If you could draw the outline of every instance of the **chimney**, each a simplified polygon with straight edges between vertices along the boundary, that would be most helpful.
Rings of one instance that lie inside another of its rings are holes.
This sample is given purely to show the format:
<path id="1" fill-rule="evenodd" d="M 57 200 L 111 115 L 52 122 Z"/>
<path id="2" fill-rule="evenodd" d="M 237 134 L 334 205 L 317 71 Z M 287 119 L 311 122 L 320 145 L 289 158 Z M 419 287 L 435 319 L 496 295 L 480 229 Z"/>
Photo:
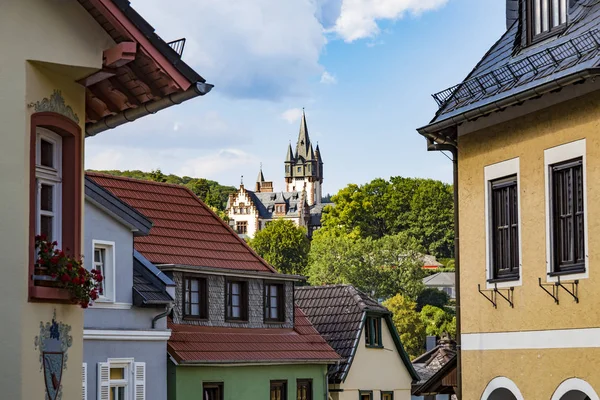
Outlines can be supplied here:
<path id="1" fill-rule="evenodd" d="M 506 29 L 508 30 L 519 18 L 519 0 L 506 0 Z"/>

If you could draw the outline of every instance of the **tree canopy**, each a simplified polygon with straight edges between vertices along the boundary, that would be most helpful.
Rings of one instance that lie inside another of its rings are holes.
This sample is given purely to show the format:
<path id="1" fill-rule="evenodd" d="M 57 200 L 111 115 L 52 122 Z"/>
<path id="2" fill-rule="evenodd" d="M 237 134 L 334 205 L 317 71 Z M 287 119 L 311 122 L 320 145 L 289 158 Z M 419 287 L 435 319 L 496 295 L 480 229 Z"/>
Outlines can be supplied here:
<path id="1" fill-rule="evenodd" d="M 379 178 L 364 185 L 350 184 L 331 197 L 336 207 L 326 207 L 322 219 L 322 229 L 345 233 L 355 237 L 377 239 L 403 232 L 416 239 L 426 252 L 437 257 L 453 257 L 453 201 L 452 186 L 435 180 L 414 178 L 392 177 L 389 181 Z"/>
<path id="2" fill-rule="evenodd" d="M 279 219 L 271 222 L 264 228 L 256 233 L 254 238 L 250 240 L 249 244 L 254 250 L 270 264 L 276 268 L 279 272 L 289 274 L 304 274 L 307 262 L 310 245 L 306 230 L 307 229 L 296 226 L 291 220 Z"/>
<path id="3" fill-rule="evenodd" d="M 128 170 L 124 171 L 116 170 L 112 170 L 96 171 L 113 175 L 153 181 L 184 185 L 194 192 L 201 200 L 209 206 L 219 211 L 219 216 L 225 216 L 221 212 L 225 210 L 229 194 L 236 192 L 236 188 L 232 186 L 224 186 L 215 181 L 208 180 L 203 178 L 193 178 L 186 176 L 180 177 L 173 174 L 165 175 L 159 168 L 150 172 L 145 172 L 138 170 Z"/>
<path id="4" fill-rule="evenodd" d="M 393 313 L 393 321 L 404 347 L 406 351 L 412 359 L 423 353 L 423 348 L 426 334 L 424 325 L 419 314 L 415 309 L 416 303 L 399 294 L 383 302 L 383 305 Z"/>
<path id="5" fill-rule="evenodd" d="M 452 337 L 456 338 L 456 318 L 450 311 L 429 305 L 425 305 L 420 312 L 420 317 L 425 327 L 426 333 L 429 336 L 435 336 L 440 337 L 447 333 Z"/>
<path id="6" fill-rule="evenodd" d="M 420 247 L 414 239 L 403 233 L 383 237 L 379 239 L 363 238 L 344 233 L 332 234 L 330 230 L 316 230 L 312 241 L 307 272 L 309 283 L 314 285 L 335 284 L 347 283 L 353 285 L 359 289 L 377 298 L 388 298 L 400 293 L 411 299 L 415 299 L 422 289 L 422 279 L 425 275 L 420 258 Z"/>

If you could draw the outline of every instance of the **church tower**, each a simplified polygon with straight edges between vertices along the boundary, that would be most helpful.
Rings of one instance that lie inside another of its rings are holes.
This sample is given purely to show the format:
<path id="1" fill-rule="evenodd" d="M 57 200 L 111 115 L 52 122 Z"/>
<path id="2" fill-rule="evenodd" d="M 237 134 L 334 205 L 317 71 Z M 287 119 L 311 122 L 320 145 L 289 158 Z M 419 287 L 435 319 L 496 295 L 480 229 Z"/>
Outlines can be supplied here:
<path id="1" fill-rule="evenodd" d="M 321 204 L 323 175 L 323 166 L 322 157 L 318 144 L 315 151 L 309 137 L 305 114 L 303 109 L 303 113 L 295 153 L 292 149 L 291 143 L 288 146 L 285 162 L 285 171 L 286 191 L 288 192 L 305 190 L 307 194 L 307 203 L 311 206 L 317 204 Z"/>

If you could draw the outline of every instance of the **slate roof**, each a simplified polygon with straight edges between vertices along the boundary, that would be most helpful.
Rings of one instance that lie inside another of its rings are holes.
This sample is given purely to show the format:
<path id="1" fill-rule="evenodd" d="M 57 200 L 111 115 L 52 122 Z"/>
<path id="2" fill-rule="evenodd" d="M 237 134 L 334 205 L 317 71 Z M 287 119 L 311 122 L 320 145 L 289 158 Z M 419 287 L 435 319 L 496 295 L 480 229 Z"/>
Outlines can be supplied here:
<path id="1" fill-rule="evenodd" d="M 489 50 L 462 83 L 441 93 L 450 98 L 443 102 L 429 126 L 419 129 L 422 133 L 432 126 L 441 126 L 442 122 L 458 121 L 457 116 L 465 114 L 475 116 L 480 108 L 514 97 L 513 102 L 518 103 L 524 99 L 515 96 L 529 90 L 552 82 L 557 79 L 570 77 L 587 70 L 598 68 L 600 64 L 600 0 L 580 0 L 573 5 L 569 15 L 569 27 L 555 39 L 527 47 L 521 47 L 526 33 L 523 19 L 517 19 L 493 46 Z M 519 79 L 515 79 L 509 68 L 516 72 Z M 531 67 L 530 59 L 537 66 Z M 556 64 L 552 58 L 559 61 Z M 520 72 L 527 72 L 523 76 Z"/>
<path id="2" fill-rule="evenodd" d="M 455 272 L 440 272 L 435 274 L 434 274 L 422 279 L 424 286 L 436 286 L 453 287 L 455 284 Z"/>
<path id="3" fill-rule="evenodd" d="M 413 382 L 413 395 L 420 395 L 429 393 L 427 389 L 439 383 L 443 377 L 455 368 L 457 355 L 455 342 L 447 340 L 442 340 L 435 348 L 413 360 L 412 363 L 420 378 L 418 382 Z"/>
<path id="4" fill-rule="evenodd" d="M 294 329 L 271 328 L 267 329 L 207 327 L 200 326 L 175 324 L 169 319 L 168 326 L 173 332 L 168 342 L 168 353 L 179 363 L 185 364 L 274 363 L 280 362 L 291 363 L 320 363 L 324 364 L 335 363 L 340 357 L 317 332 L 303 312 L 296 306 L 294 318 Z"/>
<path id="5" fill-rule="evenodd" d="M 153 225 L 148 236 L 135 238 L 135 248 L 154 264 L 169 264 L 251 271 L 274 272 L 276 271 L 261 258 L 224 222 L 192 192 L 184 186 L 140 180 L 97 173 L 86 173 L 86 176 L 150 219 Z"/>
<path id="6" fill-rule="evenodd" d="M 334 382 L 340 382 L 344 380 L 351 363 L 362 329 L 365 313 L 370 312 L 391 316 L 390 312 L 384 307 L 359 290 L 350 285 L 331 285 L 316 287 L 297 287 L 295 293 L 295 302 L 306 314 L 315 328 L 344 360 L 338 365 L 329 366 L 330 379 Z M 403 359 L 409 370 L 413 371 L 408 358 L 400 346 L 399 353 L 407 357 Z"/>
<path id="7" fill-rule="evenodd" d="M 293 192 L 275 192 L 259 193 L 247 190 L 248 193 L 257 208 L 260 217 L 264 219 L 273 219 L 281 216 L 275 214 L 275 204 L 286 204 L 286 213 L 285 217 L 299 217 L 303 198 L 302 193 L 297 191 Z"/>
<path id="8" fill-rule="evenodd" d="M 166 305 L 175 301 L 167 291 L 167 287 L 175 288 L 175 283 L 153 265 L 138 252 L 134 250 L 133 271 L 133 296 L 134 304 L 138 306 L 145 306 Z"/>

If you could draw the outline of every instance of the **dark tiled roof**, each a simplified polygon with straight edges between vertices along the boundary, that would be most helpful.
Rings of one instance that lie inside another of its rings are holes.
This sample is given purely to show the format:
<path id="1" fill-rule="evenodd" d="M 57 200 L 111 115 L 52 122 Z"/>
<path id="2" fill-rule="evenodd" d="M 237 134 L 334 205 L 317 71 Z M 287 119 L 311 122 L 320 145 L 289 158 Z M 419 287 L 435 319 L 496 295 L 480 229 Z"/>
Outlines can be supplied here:
<path id="1" fill-rule="evenodd" d="M 382 313 L 390 313 L 387 309 L 376 302 L 360 291 L 349 285 L 333 285 L 317 287 L 297 287 L 295 295 L 295 302 L 307 315 L 314 326 L 324 338 L 344 360 L 338 367 L 330 366 L 331 379 L 335 381 L 341 381 L 347 368 L 351 361 L 355 346 L 361 331 L 365 311 L 372 311 Z"/>
<path id="2" fill-rule="evenodd" d="M 163 274 L 138 252 L 134 250 L 133 273 L 133 292 L 134 304 L 141 306 L 164 305 L 169 304 L 175 300 L 167 293 L 167 287 L 174 287 L 175 283 Z"/>
<path id="3" fill-rule="evenodd" d="M 135 249 L 141 253 L 153 264 L 171 264 L 201 267 L 208 267 L 252 271 L 274 272 L 276 271 L 261 258 L 209 208 L 184 186 L 153 182 L 96 173 L 86 173 L 89 178 L 152 220 L 153 226 L 148 236 L 135 238 Z"/>
<path id="4" fill-rule="evenodd" d="M 480 108 L 548 83 L 556 79 L 573 75 L 599 66 L 600 60 L 600 0 L 581 0 L 574 4 L 570 13 L 568 27 L 557 39 L 545 41 L 539 44 L 522 48 L 523 39 L 526 35 L 524 24 L 518 19 L 490 49 L 462 83 L 451 89 L 447 94 L 453 93 L 440 107 L 430 125 L 451 119 L 464 113 L 473 112 Z M 512 75 L 508 69 L 515 71 L 533 69 L 527 57 L 538 59 L 540 63 L 549 62 L 542 68 L 538 67 L 516 80 L 509 79 L 506 84 L 498 85 L 491 72 L 500 78 L 503 74 Z M 565 54 L 574 54 L 553 65 L 551 57 L 560 61 Z M 579 54 L 577 49 L 588 49 Z M 547 56 L 550 51 L 554 56 Z M 487 90 L 482 90 L 482 84 Z"/>
<path id="5" fill-rule="evenodd" d="M 302 206 L 303 196 L 301 192 L 279 192 L 259 193 L 251 191 L 247 191 L 252 200 L 257 208 L 260 217 L 264 219 L 271 219 L 279 217 L 275 215 L 275 204 L 286 204 L 286 217 L 298 217 L 300 214 L 300 209 Z"/>
<path id="6" fill-rule="evenodd" d="M 168 343 L 168 352 L 178 363 L 199 364 L 258 363 L 272 363 L 276 362 L 295 363 L 333 363 L 339 360 L 339 356 L 318 333 L 302 311 L 296 308 L 295 313 L 294 329 L 284 329 L 280 328 L 264 329 L 210 327 L 174 324 L 169 319 L 168 327 L 173 331 Z"/>
<path id="7" fill-rule="evenodd" d="M 447 341 L 440 344 L 428 352 L 416 358 L 412 363 L 420 378 L 418 382 L 413 382 L 413 395 L 420 395 L 428 391 L 422 392 L 428 387 L 440 380 L 455 367 L 457 354 L 456 349 L 456 344 L 452 341 Z"/>

